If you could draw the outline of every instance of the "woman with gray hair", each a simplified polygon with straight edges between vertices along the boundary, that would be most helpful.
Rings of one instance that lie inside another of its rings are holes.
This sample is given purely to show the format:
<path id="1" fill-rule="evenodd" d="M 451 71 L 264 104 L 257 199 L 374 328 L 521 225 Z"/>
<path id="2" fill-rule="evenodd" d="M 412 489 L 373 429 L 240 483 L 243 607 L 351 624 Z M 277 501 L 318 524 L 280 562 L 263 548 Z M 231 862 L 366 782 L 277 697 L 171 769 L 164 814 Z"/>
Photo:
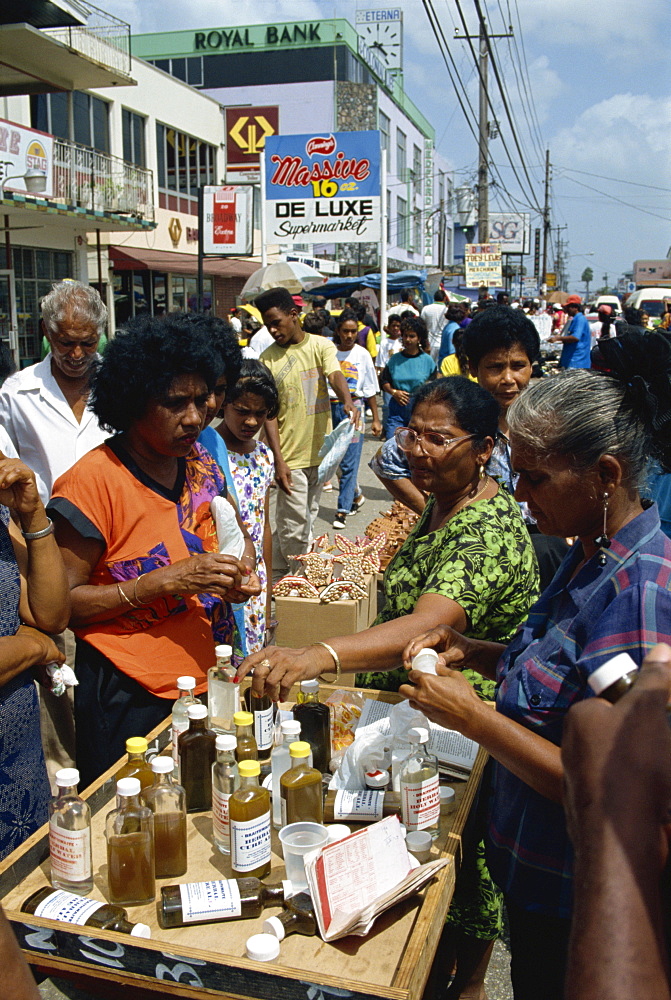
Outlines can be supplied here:
<path id="1" fill-rule="evenodd" d="M 578 369 L 533 385 L 512 405 L 508 415 L 513 465 L 519 477 L 515 498 L 527 502 L 543 533 L 577 538 L 555 576 L 508 647 L 466 637 L 443 625 L 415 639 L 403 653 L 407 665 L 420 647 L 431 646 L 441 651 L 437 677 L 412 671 L 400 692 L 435 722 L 457 730 L 480 743 L 493 758 L 487 832 L 487 862 L 491 875 L 504 893 L 510 924 L 514 997 L 518 1000 L 561 1000 L 563 991 L 572 902 L 572 852 L 563 811 L 562 731 L 569 707 L 589 696 L 588 677 L 613 656 L 626 651 L 638 665 L 657 642 L 671 642 L 671 541 L 661 532 L 657 506 L 641 498 L 641 487 L 651 458 L 671 470 L 671 345 L 663 334 L 650 333 L 643 339 L 632 334 L 602 343 L 610 374 Z M 483 703 L 460 672 L 468 667 L 497 680 L 496 712 Z"/>

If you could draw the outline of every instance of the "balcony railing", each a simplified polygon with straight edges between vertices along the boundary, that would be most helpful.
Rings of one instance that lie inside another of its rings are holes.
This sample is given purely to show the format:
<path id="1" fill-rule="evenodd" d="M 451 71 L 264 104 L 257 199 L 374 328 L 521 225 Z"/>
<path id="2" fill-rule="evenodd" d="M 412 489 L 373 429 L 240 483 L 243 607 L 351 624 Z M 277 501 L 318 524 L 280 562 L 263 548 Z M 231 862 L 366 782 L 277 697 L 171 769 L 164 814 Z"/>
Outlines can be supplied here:
<path id="1" fill-rule="evenodd" d="M 131 67 L 130 40 L 130 25 L 83 0 L 77 0 L 77 7 L 86 23 L 79 25 L 44 29 L 44 33 L 99 64 L 106 66 L 130 77 Z"/>
<path id="2" fill-rule="evenodd" d="M 150 221 L 154 221 L 154 205 L 152 172 L 118 158 L 87 147 L 59 139 L 54 139 L 54 197 L 59 201 L 80 206 L 90 211 L 95 210 L 130 216 Z"/>

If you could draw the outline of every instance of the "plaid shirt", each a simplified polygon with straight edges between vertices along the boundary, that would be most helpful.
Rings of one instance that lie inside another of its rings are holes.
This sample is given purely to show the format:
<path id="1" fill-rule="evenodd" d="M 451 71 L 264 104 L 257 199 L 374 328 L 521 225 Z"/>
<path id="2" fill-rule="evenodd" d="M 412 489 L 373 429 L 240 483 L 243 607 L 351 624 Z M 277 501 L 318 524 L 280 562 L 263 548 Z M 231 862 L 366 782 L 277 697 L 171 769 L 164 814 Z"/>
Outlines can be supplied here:
<path id="1" fill-rule="evenodd" d="M 497 710 L 558 746 L 561 742 L 565 714 L 574 703 L 591 695 L 586 678 L 616 653 L 627 651 L 638 665 L 656 642 L 671 642 L 671 541 L 662 533 L 656 504 L 651 506 L 622 528 L 613 538 L 605 567 L 599 567 L 596 555 L 571 579 L 573 571 L 583 556 L 579 541 L 569 551 L 552 582 L 532 608 L 528 618 L 504 653 L 497 667 Z M 533 790 L 499 763 L 494 761 L 486 860 L 493 878 L 514 903 L 526 909 L 567 918 L 571 911 L 572 853 L 562 808 Z"/>

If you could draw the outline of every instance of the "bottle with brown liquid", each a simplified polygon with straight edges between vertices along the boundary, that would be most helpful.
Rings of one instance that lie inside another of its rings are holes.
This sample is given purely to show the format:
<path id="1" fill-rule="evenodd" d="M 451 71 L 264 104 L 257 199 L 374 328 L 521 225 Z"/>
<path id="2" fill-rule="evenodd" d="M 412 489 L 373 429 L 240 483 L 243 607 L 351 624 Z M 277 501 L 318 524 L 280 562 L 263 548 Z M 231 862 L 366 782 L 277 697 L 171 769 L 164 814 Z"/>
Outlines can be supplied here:
<path id="1" fill-rule="evenodd" d="M 253 731 L 253 716 L 251 712 L 241 711 L 234 714 L 234 721 L 236 729 L 236 745 L 235 758 L 238 763 L 243 760 L 258 760 L 258 749 Z"/>
<path id="2" fill-rule="evenodd" d="M 142 790 L 153 783 L 154 778 L 150 763 L 146 759 L 148 748 L 147 740 L 142 737 L 134 737 L 126 740 L 126 749 L 128 756 L 127 760 L 117 773 L 115 777 L 117 782 L 123 778 L 136 777 L 140 780 Z"/>
<path id="3" fill-rule="evenodd" d="M 210 810 L 212 803 L 212 790 L 211 769 L 216 757 L 216 734 L 207 727 L 207 708 L 203 705 L 192 705 L 188 707 L 189 730 L 179 736 L 179 749 L 181 782 L 185 790 L 186 796 L 187 812 L 195 812 Z"/>
<path id="4" fill-rule="evenodd" d="M 264 763 L 269 761 L 273 744 L 274 708 L 271 698 L 265 694 L 260 696 L 250 687 L 246 693 L 246 702 L 248 709 L 253 714 L 253 731 L 258 750 L 258 760 Z"/>
<path id="5" fill-rule="evenodd" d="M 321 824 L 323 820 L 322 774 L 317 768 L 310 767 L 308 760 L 310 752 L 310 743 L 299 741 L 289 745 L 291 768 L 280 777 L 281 810 L 283 827 L 290 823 L 306 821 Z"/>
<path id="6" fill-rule="evenodd" d="M 322 773 L 328 773 L 331 756 L 330 710 L 328 706 L 319 702 L 319 683 L 316 679 L 312 680 L 301 681 L 296 705 L 293 710 L 293 717 L 301 723 L 301 736 L 303 740 L 309 743 L 312 748 L 314 767 Z"/>
<path id="7" fill-rule="evenodd" d="M 229 800 L 229 814 L 231 853 L 231 866 L 234 873 L 243 876 L 262 878 L 269 874 L 271 867 L 271 832 L 270 795 L 268 790 L 259 786 L 258 779 L 260 772 L 259 762 L 254 760 L 241 760 L 238 765 L 240 785 L 232 794 Z"/>
<path id="8" fill-rule="evenodd" d="M 341 790 L 329 790 L 324 801 L 324 822 L 329 823 L 347 822 L 370 823 L 375 822 L 385 817 L 396 814 L 400 816 L 401 812 L 401 799 L 399 794 L 391 791 L 368 789 L 359 791 Z"/>
<path id="9" fill-rule="evenodd" d="M 307 936 L 314 936 L 317 931 L 317 921 L 311 897 L 308 892 L 301 892 L 284 901 L 282 913 L 277 916 L 273 916 L 265 920 L 263 926 L 263 932 L 273 934 L 281 941 L 290 934 L 297 933 Z"/>
<path id="10" fill-rule="evenodd" d="M 82 926 L 115 931 L 145 938 L 151 938 L 151 929 L 148 924 L 140 923 L 134 924 L 128 921 L 126 912 L 122 907 L 82 897 L 62 890 L 54 890 L 49 887 L 44 887 L 31 894 L 20 907 L 22 911 L 36 916 Z"/>
<path id="11" fill-rule="evenodd" d="M 154 775 L 154 784 L 145 790 L 142 795 L 143 800 L 153 813 L 154 823 L 155 878 L 177 877 L 185 874 L 187 866 L 187 845 L 186 800 L 184 788 L 173 780 L 173 762 L 171 757 L 158 756 L 151 762 Z"/>
<path id="12" fill-rule="evenodd" d="M 138 777 L 120 779 L 117 783 L 117 807 L 107 814 L 105 825 L 107 845 L 108 879 L 110 902 L 126 905 L 137 905 L 153 901 L 155 896 L 153 817 L 151 810 L 140 802 L 141 785 Z"/>
<path id="13" fill-rule="evenodd" d="M 246 919 L 258 917 L 265 907 L 281 905 L 292 893 L 292 883 L 286 879 L 276 886 L 265 886 L 259 879 L 250 877 L 166 886 L 162 887 L 158 921 L 163 928 L 186 926 L 192 923 L 202 923 L 219 922 L 231 919 Z"/>

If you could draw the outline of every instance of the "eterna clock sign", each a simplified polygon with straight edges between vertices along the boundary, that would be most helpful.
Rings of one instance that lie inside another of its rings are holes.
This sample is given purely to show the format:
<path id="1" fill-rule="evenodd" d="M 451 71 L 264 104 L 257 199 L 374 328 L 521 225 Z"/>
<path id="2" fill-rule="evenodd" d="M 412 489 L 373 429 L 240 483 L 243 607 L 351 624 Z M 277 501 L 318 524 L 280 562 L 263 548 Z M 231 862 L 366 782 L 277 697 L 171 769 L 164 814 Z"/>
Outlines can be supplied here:
<path id="1" fill-rule="evenodd" d="M 381 8 L 372 10 L 358 10 L 356 16 L 357 32 L 372 54 L 376 55 L 387 70 L 402 70 L 402 36 L 403 14 L 401 8 Z"/>

